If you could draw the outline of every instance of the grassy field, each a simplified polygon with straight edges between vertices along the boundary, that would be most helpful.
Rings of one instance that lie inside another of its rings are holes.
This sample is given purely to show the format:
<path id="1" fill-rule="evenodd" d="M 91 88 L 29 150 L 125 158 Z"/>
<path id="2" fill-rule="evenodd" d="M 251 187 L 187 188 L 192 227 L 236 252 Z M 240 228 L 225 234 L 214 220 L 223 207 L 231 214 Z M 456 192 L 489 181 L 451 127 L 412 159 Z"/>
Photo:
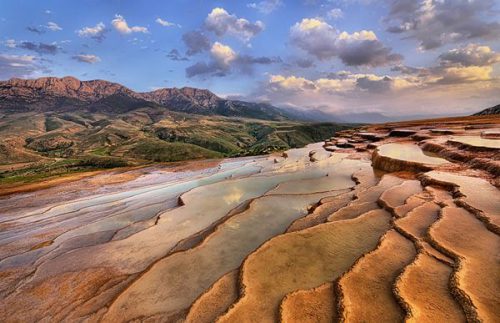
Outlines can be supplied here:
<path id="1" fill-rule="evenodd" d="M 171 112 L 164 109 L 143 108 L 124 114 L 109 115 L 85 111 L 60 113 L 32 113 L 0 115 L 0 185 L 13 183 L 38 181 L 50 177 L 72 173 L 98 169 L 142 165 L 157 162 L 173 162 L 195 159 L 208 159 L 265 154 L 303 146 L 309 143 L 320 141 L 332 136 L 335 132 L 353 126 L 328 123 L 304 123 L 289 121 L 269 121 L 253 119 L 206 116 Z"/>

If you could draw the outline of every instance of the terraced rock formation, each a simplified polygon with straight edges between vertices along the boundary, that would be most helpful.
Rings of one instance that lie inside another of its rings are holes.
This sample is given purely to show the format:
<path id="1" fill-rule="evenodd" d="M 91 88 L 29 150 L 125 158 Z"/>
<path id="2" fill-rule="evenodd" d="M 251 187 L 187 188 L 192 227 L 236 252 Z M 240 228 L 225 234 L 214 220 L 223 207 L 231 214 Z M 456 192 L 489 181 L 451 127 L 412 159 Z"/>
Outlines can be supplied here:
<path id="1" fill-rule="evenodd" d="M 500 127 L 500 117 L 483 116 L 376 125 L 342 131 L 324 142 L 267 156 L 213 161 L 170 168 L 156 166 L 86 174 L 52 186 L 33 187 L 0 197 L 0 317 L 2 322 L 66 321 L 77 322 L 402 322 L 500 322 L 500 257 L 500 198 L 498 172 L 500 138 L 491 130 Z"/>

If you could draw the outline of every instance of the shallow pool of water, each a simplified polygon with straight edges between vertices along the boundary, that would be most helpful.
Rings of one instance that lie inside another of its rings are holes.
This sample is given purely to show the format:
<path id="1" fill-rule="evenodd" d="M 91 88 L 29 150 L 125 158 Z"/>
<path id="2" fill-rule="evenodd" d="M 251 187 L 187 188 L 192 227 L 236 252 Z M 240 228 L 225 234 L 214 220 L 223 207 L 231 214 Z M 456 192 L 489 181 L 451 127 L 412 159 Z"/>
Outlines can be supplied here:
<path id="1" fill-rule="evenodd" d="M 500 140 L 483 138 L 478 136 L 456 136 L 451 138 L 452 141 L 462 143 L 470 146 L 479 147 L 483 147 L 495 149 L 500 149 Z"/>
<path id="2" fill-rule="evenodd" d="M 433 165 L 439 165 L 449 163 L 445 159 L 438 157 L 434 153 L 425 152 L 419 147 L 417 145 L 409 144 L 404 144 L 392 143 L 390 144 L 383 145 L 378 148 L 379 155 L 399 160 L 424 164 Z"/>

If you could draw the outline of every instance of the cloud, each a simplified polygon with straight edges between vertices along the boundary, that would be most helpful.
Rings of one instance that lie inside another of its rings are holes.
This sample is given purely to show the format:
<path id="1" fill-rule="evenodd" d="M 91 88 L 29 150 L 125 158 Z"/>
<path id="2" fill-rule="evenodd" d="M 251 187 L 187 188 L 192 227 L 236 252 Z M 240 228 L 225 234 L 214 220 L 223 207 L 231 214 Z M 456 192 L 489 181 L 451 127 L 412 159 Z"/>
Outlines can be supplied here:
<path id="1" fill-rule="evenodd" d="M 71 57 L 75 60 L 83 63 L 94 64 L 100 62 L 101 60 L 98 56 L 90 54 L 81 54 Z"/>
<path id="2" fill-rule="evenodd" d="M 248 95 L 247 99 L 269 102 L 278 106 L 291 106 L 303 108 L 318 108 L 324 111 L 342 113 L 379 112 L 389 115 L 436 114 L 456 113 L 482 105 L 487 101 L 492 102 L 497 101 L 500 88 L 500 81 L 494 78 L 490 78 L 489 67 L 468 67 L 434 71 L 436 75 L 432 74 L 427 76 L 411 75 L 392 75 L 358 74 L 347 71 L 343 71 L 319 78 L 308 78 L 296 75 L 271 75 L 267 81 L 262 83 L 254 92 Z"/>
<path id="3" fill-rule="evenodd" d="M 445 44 L 466 41 L 473 39 L 486 39 L 491 40 L 500 38 L 500 22 L 485 20 L 494 10 L 495 1 L 491 0 L 442 0 L 438 1 L 428 0 L 386 0 L 390 7 L 388 16 L 384 20 L 389 26 L 387 30 L 393 33 L 400 33 L 418 40 L 422 49 L 427 50 L 437 48 Z"/>
<path id="4" fill-rule="evenodd" d="M 173 61 L 188 61 L 190 60 L 186 57 L 181 56 L 178 50 L 176 49 L 172 49 L 166 56 Z"/>
<path id="5" fill-rule="evenodd" d="M 40 54 L 48 54 L 53 55 L 57 54 L 58 50 L 59 49 L 57 45 L 53 44 L 49 44 L 40 42 L 38 44 L 33 42 L 29 42 L 25 41 L 26 42 L 21 42 L 18 47 L 21 48 L 28 50 L 34 51 Z"/>
<path id="6" fill-rule="evenodd" d="M 306 107 L 324 107 L 328 110 L 349 112 L 354 108 L 357 112 L 366 111 L 377 111 L 389 114 L 408 114 L 411 110 L 413 114 L 424 113 L 428 114 L 445 113 L 455 113 L 461 108 L 477 106 L 479 102 L 498 102 L 498 93 L 500 93 L 500 78 L 494 74 L 494 65 L 500 61 L 497 53 L 487 46 L 470 44 L 465 46 L 449 50 L 438 56 L 434 65 L 427 67 L 415 67 L 396 65 L 391 68 L 391 75 L 365 74 L 343 71 L 332 73 L 316 78 L 309 78 L 297 75 L 292 72 L 288 75 L 271 75 L 266 83 L 261 84 L 255 92 L 250 95 L 253 99 L 269 101 L 276 105 Z M 372 37 L 357 35 L 362 38 Z"/>
<path id="7" fill-rule="evenodd" d="M 214 63 L 198 62 L 186 68 L 186 75 L 189 79 L 190 78 L 197 76 L 209 75 L 212 76 L 225 76 L 226 74 L 227 73 Z"/>
<path id="8" fill-rule="evenodd" d="M 436 65 L 425 68 L 419 68 L 404 66 L 395 66 L 390 70 L 395 71 L 408 75 L 412 75 L 418 78 L 420 83 L 428 87 L 438 84 L 453 85 L 461 85 L 473 83 L 496 82 L 499 80 L 493 76 L 493 65 L 500 63 L 500 55 L 487 46 L 483 46 L 474 44 L 470 44 L 462 47 L 449 50 L 438 56 Z"/>
<path id="9" fill-rule="evenodd" d="M 226 45 L 222 44 L 218 42 L 215 42 L 212 47 L 210 51 L 212 55 L 212 56 L 220 65 L 225 66 L 229 66 L 230 63 L 236 58 L 236 54 L 232 48 Z"/>
<path id="10" fill-rule="evenodd" d="M 37 63 L 35 56 L 27 55 L 8 55 L 0 54 L 0 79 L 7 79 L 13 77 L 28 77 L 40 69 L 40 67 Z"/>
<path id="11" fill-rule="evenodd" d="M 162 26 L 167 27 L 182 27 L 179 24 L 173 23 L 166 20 L 160 19 L 162 18 L 158 18 L 154 21 L 156 22 Z"/>
<path id="12" fill-rule="evenodd" d="M 344 17 L 344 15 L 343 11 L 339 8 L 334 8 L 330 10 L 329 10 L 327 14 L 328 17 L 335 20 L 335 19 L 339 19 Z"/>
<path id="13" fill-rule="evenodd" d="M 57 23 L 53 22 L 48 22 L 46 28 L 47 28 L 52 31 L 59 31 L 63 30 Z"/>
<path id="14" fill-rule="evenodd" d="M 486 81 L 492 81 L 492 66 L 468 66 L 466 67 L 451 67 L 440 70 L 440 77 L 436 81 L 436 83 L 441 84 L 455 84 L 470 83 Z"/>
<path id="15" fill-rule="evenodd" d="M 105 37 L 105 32 L 106 34 L 107 30 L 104 23 L 100 22 L 93 27 L 83 27 L 82 29 L 78 30 L 77 29 L 77 34 L 81 37 L 88 37 L 94 39 L 99 42 L 103 41 Z"/>
<path id="16" fill-rule="evenodd" d="M 483 46 L 474 44 L 470 44 L 464 47 L 450 50 L 448 52 L 444 53 L 439 56 L 440 61 L 442 66 L 489 66 L 494 64 L 500 62 L 500 54 L 495 52 L 488 46 Z"/>
<path id="17" fill-rule="evenodd" d="M 401 61 L 403 57 L 401 55 L 392 53 L 390 48 L 385 47 L 377 38 L 375 34 L 371 31 L 363 31 L 350 34 L 344 32 L 340 34 L 337 43 L 338 55 L 345 65 L 354 66 L 364 65 L 373 67 L 387 65 Z"/>
<path id="18" fill-rule="evenodd" d="M 313 60 L 305 58 L 299 58 L 294 61 L 295 65 L 301 68 L 307 68 L 314 67 L 315 65 Z"/>
<path id="19" fill-rule="evenodd" d="M 247 20 L 228 13 L 224 8 L 214 8 L 208 15 L 205 21 L 205 27 L 210 31 L 214 32 L 218 36 L 223 36 L 227 34 L 234 36 L 246 42 L 247 42 L 259 33 L 264 30 L 264 24 L 260 21 L 252 23 Z"/>
<path id="20" fill-rule="evenodd" d="M 212 76 L 220 77 L 225 76 L 237 71 L 238 72 L 246 74 L 252 74 L 254 65 L 267 65 L 281 62 L 280 57 L 256 57 L 249 55 L 239 55 L 230 47 L 216 41 L 210 48 L 210 60 L 207 62 L 198 62 L 186 68 L 186 76 L 190 78 L 197 76 L 207 77 Z"/>
<path id="21" fill-rule="evenodd" d="M 277 9 L 284 4 L 281 0 L 264 0 L 264 1 L 249 3 L 248 2 L 247 7 L 250 8 L 255 9 L 264 14 L 269 14 Z"/>
<path id="22" fill-rule="evenodd" d="M 14 48 L 18 45 L 16 45 L 16 41 L 13 39 L 9 39 L 3 42 L 6 47 L 10 48 Z"/>
<path id="23" fill-rule="evenodd" d="M 362 65 L 375 67 L 392 64 L 398 62 L 402 59 L 401 55 L 392 53 L 390 48 L 384 46 L 378 39 L 373 31 L 364 30 L 350 34 L 346 32 L 339 33 L 336 29 L 327 23 L 319 19 L 312 18 L 312 19 L 305 18 L 300 22 L 291 27 L 290 34 L 291 43 L 302 49 L 311 55 L 321 60 L 327 60 L 338 56 L 344 64 L 351 66 L 357 66 Z"/>
<path id="24" fill-rule="evenodd" d="M 36 33 L 40 35 L 44 33 L 45 31 L 36 27 L 30 26 L 29 25 L 26 29 L 31 32 L 34 33 Z"/>
<path id="25" fill-rule="evenodd" d="M 350 92 L 362 92 L 367 91 L 375 93 L 387 92 L 392 90 L 395 91 L 420 85 L 414 78 L 397 77 L 385 75 L 381 76 L 373 74 L 358 74 L 347 71 L 342 71 L 337 73 L 333 73 L 326 77 L 310 80 L 303 77 L 275 75 L 271 75 L 268 82 L 269 88 L 274 92 L 309 92 L 333 94 L 344 94 Z"/>
<path id="26" fill-rule="evenodd" d="M 147 33 L 149 32 L 147 28 L 145 27 L 139 26 L 135 26 L 129 27 L 127 22 L 123 16 L 116 14 L 114 19 L 111 22 L 111 23 L 115 29 L 119 32 L 123 34 L 127 34 L 139 32 L 140 33 Z"/>
<path id="27" fill-rule="evenodd" d="M 191 31 L 183 34 L 182 39 L 185 44 L 187 48 L 186 55 L 191 56 L 197 54 L 210 49 L 210 41 L 206 35 L 199 31 Z"/>
<path id="28" fill-rule="evenodd" d="M 311 19 L 305 18 L 300 22 L 291 27 L 290 32 L 290 37 L 293 44 L 319 59 L 328 59 L 337 55 L 337 49 L 335 45 L 338 34 L 334 28 L 327 23 L 318 19 Z"/>

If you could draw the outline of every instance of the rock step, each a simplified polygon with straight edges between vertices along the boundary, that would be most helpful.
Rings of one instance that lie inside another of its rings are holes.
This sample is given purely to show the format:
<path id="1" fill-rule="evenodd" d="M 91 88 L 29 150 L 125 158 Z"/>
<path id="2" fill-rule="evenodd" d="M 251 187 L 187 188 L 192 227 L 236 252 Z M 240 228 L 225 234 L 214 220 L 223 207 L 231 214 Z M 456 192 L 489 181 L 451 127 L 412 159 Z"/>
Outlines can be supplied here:
<path id="1" fill-rule="evenodd" d="M 414 242 L 416 248 L 430 256 L 434 257 L 438 260 L 451 265 L 453 264 L 453 259 L 450 258 L 436 250 L 428 243 L 427 233 L 432 224 L 438 220 L 441 207 L 433 202 L 426 202 L 408 212 L 406 216 L 398 219 L 394 221 L 394 226 L 397 231 Z"/>
<path id="2" fill-rule="evenodd" d="M 429 229 L 429 236 L 436 248 L 454 258 L 456 264 L 451 283 L 451 290 L 454 296 L 461 304 L 469 321 L 500 322 L 500 295 L 497 290 L 500 285 L 500 273 L 498 266 L 500 259 L 500 237 L 487 229 L 484 224 L 468 211 L 457 207 L 444 207 L 441 212 L 441 218 Z"/>
<path id="3" fill-rule="evenodd" d="M 495 160 L 495 156 L 499 153 L 496 151 L 483 151 L 479 152 L 475 151 L 469 151 L 464 147 L 459 147 L 450 145 L 440 140 L 429 140 L 422 144 L 422 150 L 435 153 L 451 162 L 465 163 L 469 167 L 486 171 L 495 176 L 500 176 L 500 160 Z"/>
<path id="4" fill-rule="evenodd" d="M 388 189 L 404 182 L 404 180 L 397 176 L 389 174 L 385 174 L 382 178 L 377 185 L 369 188 L 356 194 L 356 199 L 354 202 L 358 203 L 371 202 L 377 202 L 381 194 Z"/>
<path id="5" fill-rule="evenodd" d="M 431 186 L 425 186 L 425 191 L 431 195 L 432 197 L 432 201 L 433 201 L 437 204 L 442 207 L 449 206 L 455 206 L 451 193 L 446 190 L 437 187 Z"/>
<path id="6" fill-rule="evenodd" d="M 394 294 L 393 289 L 394 282 L 405 266 L 412 262 L 416 255 L 416 251 L 412 242 L 393 230 L 389 230 L 382 238 L 376 249 L 360 258 L 352 268 L 340 278 L 337 285 L 339 293 L 339 308 L 343 322 L 393 322 L 402 321 L 405 316 L 405 312 L 398 303 L 398 300 Z"/>
<path id="7" fill-rule="evenodd" d="M 432 202 L 425 202 L 425 203 L 415 208 L 407 214 L 407 216 L 400 218 L 395 221 L 395 225 L 399 228 L 404 231 L 415 239 L 421 240 L 425 238 L 428 229 L 434 222 L 438 220 L 441 208 L 436 204 Z"/>
<path id="8" fill-rule="evenodd" d="M 307 290 L 301 290 L 293 292 L 287 295 L 283 300 L 280 307 L 280 322 L 295 323 L 326 323 L 338 321 L 337 312 L 334 305 L 336 301 L 334 289 L 332 283 L 326 283 L 316 288 Z"/>
<path id="9" fill-rule="evenodd" d="M 113 301 L 105 315 L 104 320 L 117 321 L 155 315 L 161 315 L 165 317 L 182 316 L 196 299 L 226 273 L 239 267 L 246 257 L 266 241 L 284 232 L 294 220 L 307 214 L 308 206 L 327 196 L 334 196 L 335 192 L 327 192 L 297 196 L 279 195 L 267 195 L 254 199 L 246 210 L 231 217 L 221 224 L 199 244 L 195 248 L 172 254 L 158 261 Z"/>
<path id="10" fill-rule="evenodd" d="M 401 218 L 407 215 L 408 213 L 409 212 L 425 203 L 426 201 L 430 199 L 431 198 L 425 195 L 427 194 L 418 193 L 420 194 L 413 195 L 408 198 L 407 199 L 403 205 L 398 206 L 394 208 L 394 213 L 397 218 Z"/>
<path id="11" fill-rule="evenodd" d="M 353 219 L 357 217 L 370 211 L 379 209 L 378 205 L 373 202 L 368 202 L 360 203 L 354 202 L 350 204 L 329 215 L 327 221 L 332 222 L 346 220 Z"/>
<path id="12" fill-rule="evenodd" d="M 352 191 L 340 195 L 327 197 L 323 198 L 315 209 L 306 216 L 298 219 L 288 228 L 287 232 L 299 231 L 327 221 L 331 215 L 342 209 L 344 209 L 336 219 L 346 219 L 353 218 L 378 207 L 375 206 L 367 208 L 358 208 L 354 210 L 351 208 L 345 208 L 353 199 L 366 190 L 374 186 L 379 182 L 379 178 L 374 173 L 371 167 L 366 167 L 359 171 L 353 173 L 351 178 L 355 181 L 356 185 Z"/>
<path id="13" fill-rule="evenodd" d="M 214 322 L 216 318 L 225 312 L 230 306 L 230 305 L 236 301 L 239 295 L 238 288 L 238 278 L 239 270 L 234 270 L 224 275 L 193 303 L 189 311 L 185 321 L 187 323 L 193 323 Z"/>
<path id="14" fill-rule="evenodd" d="M 452 296 L 449 289 L 449 281 L 453 271 L 452 267 L 449 266 L 422 252 L 420 252 L 414 262 L 407 267 L 397 281 L 396 287 L 400 295 L 408 305 L 410 310 L 405 320 L 407 322 L 465 322 L 465 315 L 462 309 L 458 303 Z"/>
<path id="15" fill-rule="evenodd" d="M 422 193 L 423 189 L 419 180 L 407 180 L 402 183 L 386 190 L 381 194 L 378 200 L 379 205 L 392 213 L 396 216 L 395 209 L 397 207 L 405 204 L 406 200 L 413 195 L 417 194 Z"/>
<path id="16" fill-rule="evenodd" d="M 354 200 L 348 205 L 331 214 L 327 220 L 330 222 L 351 219 L 365 213 L 379 208 L 377 202 L 383 192 L 392 187 L 401 184 L 405 180 L 393 175 L 384 175 L 377 185 L 369 187 L 365 190 L 361 190 L 355 194 L 356 199 Z"/>
<path id="17" fill-rule="evenodd" d="M 390 227 L 391 216 L 388 212 L 379 209 L 367 213 L 355 219 L 322 224 L 305 230 L 284 234 L 271 239 L 247 257 L 242 267 L 240 277 L 240 292 L 242 296 L 227 313 L 219 318 L 218 322 L 274 322 L 278 320 L 280 304 L 284 297 L 291 292 L 302 289 L 309 289 L 334 280 L 351 267 L 356 260 L 364 254 L 375 248 L 380 238 Z"/>
<path id="18" fill-rule="evenodd" d="M 444 172 L 432 171 L 422 175 L 421 179 L 424 184 L 435 184 L 445 186 L 454 190 L 456 198 L 454 200 L 456 204 L 472 213 L 486 225 L 488 229 L 500 235 L 500 191 L 494 186 L 484 179 L 480 178 L 460 175 Z"/>
<path id="19" fill-rule="evenodd" d="M 319 205 L 310 213 L 306 216 L 296 220 L 291 224 L 287 230 L 287 232 L 299 231 L 325 222 L 330 214 L 331 214 L 346 206 L 352 199 L 354 194 L 353 192 L 347 192 L 340 195 L 333 197 L 329 197 L 321 200 Z M 325 199 L 329 199 L 325 202 L 324 201 Z"/>

